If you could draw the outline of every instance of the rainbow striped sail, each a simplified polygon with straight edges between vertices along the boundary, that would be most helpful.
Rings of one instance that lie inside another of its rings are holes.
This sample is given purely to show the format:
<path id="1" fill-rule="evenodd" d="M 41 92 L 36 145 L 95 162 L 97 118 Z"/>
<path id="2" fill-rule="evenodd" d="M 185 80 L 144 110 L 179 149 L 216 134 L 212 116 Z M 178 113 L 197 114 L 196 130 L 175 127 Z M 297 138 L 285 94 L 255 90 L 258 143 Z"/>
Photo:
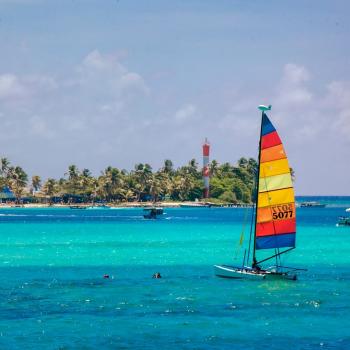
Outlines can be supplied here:
<path id="1" fill-rule="evenodd" d="M 259 167 L 258 192 L 256 216 L 255 239 L 255 249 L 266 249 L 288 247 L 295 247 L 296 225 L 296 219 L 295 200 L 292 180 L 289 166 L 285 151 L 279 136 L 276 130 L 265 113 L 263 111 L 261 129 L 260 150 Z"/>
<path id="2" fill-rule="evenodd" d="M 255 223 L 252 219 L 248 248 L 244 250 L 243 262 L 240 266 L 220 265 L 214 265 L 215 274 L 220 277 L 237 279 L 238 278 L 261 279 L 280 279 L 297 280 L 297 271 L 307 271 L 304 269 L 282 266 L 280 256 L 295 248 L 296 224 L 295 201 L 292 179 L 286 154 L 279 136 L 265 112 L 271 110 L 271 106 L 260 105 L 258 109 L 262 112 L 262 116 L 258 163 L 258 170 L 256 188 L 257 196 L 255 210 Z M 258 262 L 255 250 L 274 249 L 272 254 L 264 254 Z M 275 265 L 265 268 L 260 264 L 274 258 L 277 260 Z M 243 233 L 240 240 L 240 246 L 243 242 Z M 252 237 L 254 227 L 254 241 Z"/>

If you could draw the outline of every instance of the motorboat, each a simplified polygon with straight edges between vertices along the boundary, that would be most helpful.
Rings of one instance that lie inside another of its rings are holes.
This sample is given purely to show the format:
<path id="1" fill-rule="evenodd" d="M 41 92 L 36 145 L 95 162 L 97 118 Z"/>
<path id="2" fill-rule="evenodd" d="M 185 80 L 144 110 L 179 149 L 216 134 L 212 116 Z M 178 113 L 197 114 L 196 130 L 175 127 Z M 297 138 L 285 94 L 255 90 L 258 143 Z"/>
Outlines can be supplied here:
<path id="1" fill-rule="evenodd" d="M 143 215 L 145 219 L 156 219 L 157 217 L 158 216 L 163 214 L 163 208 L 152 207 L 150 208 L 144 208 L 143 213 L 144 213 Z"/>

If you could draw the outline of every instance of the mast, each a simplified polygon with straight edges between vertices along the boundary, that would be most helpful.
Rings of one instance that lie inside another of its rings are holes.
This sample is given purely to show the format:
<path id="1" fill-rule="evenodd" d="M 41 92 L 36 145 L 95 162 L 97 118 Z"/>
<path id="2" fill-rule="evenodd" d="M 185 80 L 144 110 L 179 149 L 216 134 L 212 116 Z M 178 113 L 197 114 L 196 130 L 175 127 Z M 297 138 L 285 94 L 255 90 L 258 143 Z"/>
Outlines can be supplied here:
<path id="1" fill-rule="evenodd" d="M 259 192 L 259 188 L 260 168 L 261 148 L 262 126 L 263 128 L 263 118 L 265 111 L 270 110 L 271 110 L 271 105 L 268 106 L 260 105 L 259 104 L 258 109 L 262 111 L 261 120 L 261 125 L 260 132 L 259 141 L 258 164 L 258 168 L 256 184 L 256 198 L 255 209 L 254 230 L 254 235 L 253 240 L 254 238 L 253 247 L 253 258 L 252 262 L 253 267 L 257 262 L 256 257 L 256 234 L 257 216 L 258 206 Z"/>

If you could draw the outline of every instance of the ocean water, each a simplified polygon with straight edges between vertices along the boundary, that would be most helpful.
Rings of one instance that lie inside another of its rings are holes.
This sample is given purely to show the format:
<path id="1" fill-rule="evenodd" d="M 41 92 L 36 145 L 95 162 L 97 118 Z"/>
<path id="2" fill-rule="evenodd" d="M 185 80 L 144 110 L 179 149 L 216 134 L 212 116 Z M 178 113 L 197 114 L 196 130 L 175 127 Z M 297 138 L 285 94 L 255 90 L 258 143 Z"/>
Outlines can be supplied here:
<path id="1" fill-rule="evenodd" d="M 166 209 L 163 217 L 158 220 L 143 220 L 141 209 L 91 210 L 13 208 L 0 210 L 0 349 L 160 349 L 309 349 L 350 349 L 350 227 L 336 227 L 337 217 L 345 214 L 345 208 L 350 207 L 350 197 L 326 197 L 315 199 L 328 203 L 327 208 L 298 208 L 297 213 L 298 227 L 297 248 L 283 259 L 287 266 L 305 267 L 309 270 L 300 274 L 298 281 L 252 281 L 220 279 L 213 275 L 213 264 L 222 263 L 240 264 L 243 252 L 237 245 L 247 209 L 223 208 Z M 160 272 L 163 279 L 151 279 L 154 272 Z M 247 226 L 245 237 L 246 243 L 250 232 Z M 109 274 L 110 279 L 104 279 L 103 274 Z"/>

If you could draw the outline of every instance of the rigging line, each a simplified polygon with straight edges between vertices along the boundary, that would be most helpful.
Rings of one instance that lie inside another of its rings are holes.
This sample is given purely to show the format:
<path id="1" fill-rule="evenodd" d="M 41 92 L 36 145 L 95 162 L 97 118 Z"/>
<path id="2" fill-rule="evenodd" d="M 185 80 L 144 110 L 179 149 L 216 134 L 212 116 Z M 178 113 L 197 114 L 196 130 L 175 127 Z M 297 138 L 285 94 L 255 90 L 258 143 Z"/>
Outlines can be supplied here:
<path id="1" fill-rule="evenodd" d="M 280 250 L 278 246 L 277 249 L 278 254 L 276 258 L 276 265 L 281 265 Z"/>
<path id="2" fill-rule="evenodd" d="M 245 226 L 246 228 L 248 214 L 249 208 L 247 207 L 245 211 L 244 219 L 242 227 L 242 233 L 246 232 L 245 231 Z"/>
<path id="3" fill-rule="evenodd" d="M 251 215 L 250 232 L 249 240 L 248 251 L 247 262 L 249 262 L 250 254 L 251 241 L 252 237 L 253 225 L 255 209 L 256 202 L 256 198 L 255 197 L 255 201 L 253 201 L 252 211 Z M 256 197 L 257 197 L 258 193 L 256 187 L 256 175 L 253 182 L 253 189 L 255 196 Z"/>
<path id="4" fill-rule="evenodd" d="M 266 258 L 257 262 L 257 264 L 259 264 L 266 261 L 271 259 L 275 257 L 275 255 L 272 256 L 267 258 Z M 294 249 L 295 249 L 295 247 L 291 247 L 293 248 L 290 248 L 286 250 L 279 253 L 278 255 L 281 255 L 290 251 Z"/>
<path id="5" fill-rule="evenodd" d="M 244 236 L 245 228 L 247 223 L 248 213 L 248 209 L 250 208 L 246 208 L 243 222 L 241 235 L 240 238 L 239 243 L 238 241 L 237 246 L 235 250 L 234 257 L 234 261 L 237 257 L 239 249 L 242 245 L 244 240 Z"/>

